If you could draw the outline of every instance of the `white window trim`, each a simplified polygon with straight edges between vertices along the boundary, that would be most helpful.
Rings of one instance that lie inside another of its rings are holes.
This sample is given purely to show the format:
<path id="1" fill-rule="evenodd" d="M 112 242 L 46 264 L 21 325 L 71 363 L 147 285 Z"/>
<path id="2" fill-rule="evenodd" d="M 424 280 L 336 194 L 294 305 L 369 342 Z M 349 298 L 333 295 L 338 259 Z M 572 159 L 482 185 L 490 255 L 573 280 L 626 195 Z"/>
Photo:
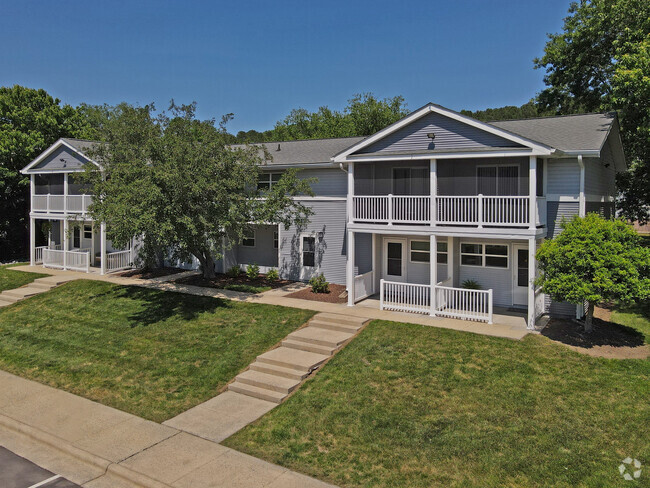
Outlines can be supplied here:
<path id="1" fill-rule="evenodd" d="M 86 239 L 92 239 L 93 230 L 92 229 L 92 224 L 84 224 L 83 227 L 83 238 Z M 86 237 L 86 231 L 87 233 L 86 227 L 88 227 L 90 228 L 89 233 L 90 233 L 90 237 Z"/>
<path id="2" fill-rule="evenodd" d="M 437 264 L 447 266 L 449 261 L 448 262 L 449 256 L 449 242 L 447 241 L 437 241 L 437 245 L 438 245 L 442 243 L 446 244 L 448 250 L 444 251 L 438 251 L 436 248 L 436 253 L 437 255 L 441 254 L 445 254 L 447 258 L 447 259 L 445 263 L 441 263 L 438 258 L 437 263 Z"/>
<path id="3" fill-rule="evenodd" d="M 252 237 L 254 244 L 252 245 L 253 246 L 244 244 L 244 240 L 249 239 L 251 238 L 250 236 L 245 235 L 243 236 L 241 245 L 242 247 L 251 248 L 255 248 L 256 246 L 257 239 L 256 238 L 256 229 L 252 229 Z"/>
<path id="4" fill-rule="evenodd" d="M 478 196 L 479 177 L 478 172 L 480 168 L 485 168 L 492 167 L 497 168 L 496 189 L 497 197 L 499 192 L 498 189 L 499 178 L 498 177 L 498 167 L 517 167 L 518 172 L 517 181 L 517 196 L 526 196 L 521 194 L 521 165 L 512 163 L 491 163 L 489 164 L 477 164 L 475 172 L 475 183 L 476 193 Z"/>
<path id="5" fill-rule="evenodd" d="M 273 175 L 278 175 L 282 178 L 282 173 L 276 172 L 262 172 L 258 177 L 258 188 L 260 183 L 269 184 L 268 188 L 265 188 L 265 190 L 270 190 L 277 181 L 275 183 L 273 180 Z"/>
<path id="6" fill-rule="evenodd" d="M 317 257 L 317 245 L 318 239 L 316 233 L 312 232 L 308 233 L 300 233 L 300 260 L 301 268 L 310 268 L 316 271 L 319 269 Z M 303 238 L 308 237 L 314 238 L 314 266 L 308 266 L 304 265 L 303 260 Z"/>
<path id="7" fill-rule="evenodd" d="M 409 238 L 408 241 L 408 264 L 425 265 L 430 265 L 431 254 L 430 250 L 426 251 L 412 250 L 411 245 L 412 242 L 426 242 L 430 244 L 431 241 L 417 238 Z M 416 261 L 411 260 L 411 252 L 420 252 L 429 254 L 429 262 Z M 448 246 L 447 251 L 437 251 L 436 254 L 446 254 L 448 259 L 449 250 Z M 436 265 L 441 265 L 445 266 L 449 263 L 441 263 L 438 259 Z M 448 245 L 448 241 L 443 240 L 437 242 L 437 244 L 444 243 Z"/>
<path id="8" fill-rule="evenodd" d="M 276 230 L 274 231 L 273 232 L 273 238 L 272 236 L 273 242 L 273 249 L 279 249 L 279 232 L 280 231 Z M 276 244 L 277 242 L 277 246 Z"/>
<path id="9" fill-rule="evenodd" d="M 478 268 L 499 269 L 503 270 L 506 269 L 510 269 L 510 260 L 511 252 L 509 244 L 490 243 L 471 241 L 461 241 L 459 248 L 459 265 L 465 267 Z M 486 246 L 488 245 L 502 246 L 506 247 L 507 253 L 504 257 L 503 255 L 486 254 Z M 506 267 L 490 266 L 486 265 L 486 257 L 498 257 L 502 258 L 505 257 L 507 265 Z M 462 259 L 462 255 L 478 256 L 482 256 L 482 265 L 477 265 L 463 264 Z M 480 254 L 470 253 L 463 253 L 462 248 L 463 244 L 478 245 L 482 246 L 482 250 Z"/>

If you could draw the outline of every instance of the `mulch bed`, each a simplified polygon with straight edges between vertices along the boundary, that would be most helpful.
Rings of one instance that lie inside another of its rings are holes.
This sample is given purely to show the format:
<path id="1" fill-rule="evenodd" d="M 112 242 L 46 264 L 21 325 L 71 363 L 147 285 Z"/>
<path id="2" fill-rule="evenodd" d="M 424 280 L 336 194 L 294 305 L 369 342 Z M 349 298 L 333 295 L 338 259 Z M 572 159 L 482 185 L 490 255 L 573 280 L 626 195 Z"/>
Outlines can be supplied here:
<path id="1" fill-rule="evenodd" d="M 218 273 L 214 279 L 206 279 L 199 275 L 194 275 L 176 280 L 175 283 L 206 287 L 220 289 L 227 289 L 228 286 L 237 285 L 244 285 L 256 287 L 268 287 L 276 289 L 291 283 L 293 281 L 285 280 L 278 280 L 271 282 L 267 281 L 264 275 L 260 275 L 257 279 L 250 279 L 244 273 L 235 278 L 222 273 Z"/>
<path id="2" fill-rule="evenodd" d="M 294 298 L 333 303 L 347 303 L 347 298 L 338 298 L 346 289 L 345 285 L 329 284 L 330 293 L 313 293 L 310 287 L 286 295 L 287 298 Z"/>
<path id="3" fill-rule="evenodd" d="M 149 279 L 176 274 L 184 272 L 189 270 L 173 267 L 165 267 L 163 268 L 158 268 L 146 270 L 142 269 L 138 269 L 130 270 L 120 273 L 119 276 L 124 277 L 143 279 Z"/>
<path id="4" fill-rule="evenodd" d="M 585 333 L 583 324 L 576 321 L 564 319 L 550 319 L 546 327 L 542 330 L 541 334 L 556 342 L 566 345 L 572 349 L 591 356 L 618 359 L 643 359 L 650 356 L 650 346 L 645 345 L 643 334 L 629 327 L 610 322 L 611 311 L 604 308 L 596 308 L 593 321 L 593 330 L 590 334 Z"/>

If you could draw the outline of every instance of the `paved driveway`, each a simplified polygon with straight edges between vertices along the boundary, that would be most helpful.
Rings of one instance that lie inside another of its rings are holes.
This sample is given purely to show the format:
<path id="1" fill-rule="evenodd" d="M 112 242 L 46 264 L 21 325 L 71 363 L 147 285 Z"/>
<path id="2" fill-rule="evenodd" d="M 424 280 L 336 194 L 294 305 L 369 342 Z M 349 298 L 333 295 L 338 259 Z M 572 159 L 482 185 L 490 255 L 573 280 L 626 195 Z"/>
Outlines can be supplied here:
<path id="1" fill-rule="evenodd" d="M 72 488 L 79 487 L 66 479 L 40 467 L 28 460 L 17 455 L 1 446 L 0 448 L 0 487 L 5 488 Z"/>

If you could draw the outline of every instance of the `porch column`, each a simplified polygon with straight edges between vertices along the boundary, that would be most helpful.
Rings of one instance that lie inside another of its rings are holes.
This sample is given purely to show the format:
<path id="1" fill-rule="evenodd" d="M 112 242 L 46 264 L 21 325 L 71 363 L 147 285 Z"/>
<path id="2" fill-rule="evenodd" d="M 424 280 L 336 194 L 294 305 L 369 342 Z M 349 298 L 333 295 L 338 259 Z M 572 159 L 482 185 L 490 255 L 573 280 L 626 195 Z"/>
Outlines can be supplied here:
<path id="1" fill-rule="evenodd" d="M 528 240 L 529 248 L 529 257 L 528 261 L 529 265 L 528 270 L 528 308 L 527 313 L 528 317 L 527 324 L 527 329 L 534 329 L 535 323 L 535 289 L 536 261 L 535 257 L 536 249 L 536 242 L 535 238 L 531 238 Z"/>
<path id="2" fill-rule="evenodd" d="M 352 223 L 353 219 L 353 209 L 354 201 L 353 203 L 354 195 L 354 162 L 348 163 L 347 180 L 348 189 L 347 196 L 347 221 Z"/>
<path id="3" fill-rule="evenodd" d="M 101 222 L 100 227 L 100 257 L 101 261 L 100 266 L 100 275 L 104 275 L 106 271 L 106 226 L 105 222 Z"/>
<path id="4" fill-rule="evenodd" d="M 437 196 L 437 159 L 431 159 L 430 162 L 430 226 L 436 226 L 437 214 L 436 210 L 437 206 L 436 198 Z"/>
<path id="5" fill-rule="evenodd" d="M 35 265 L 35 218 L 31 217 L 30 218 L 30 245 L 29 243 L 30 249 L 30 265 L 33 266 Z"/>
<path id="6" fill-rule="evenodd" d="M 537 156 L 530 156 L 529 161 L 529 229 L 535 229 L 537 225 L 537 205 L 536 207 L 537 197 L 537 160 Z"/>
<path id="7" fill-rule="evenodd" d="M 67 269 L 67 257 L 69 249 L 69 222 L 67 216 L 64 216 L 63 221 L 63 237 L 62 235 L 63 243 L 63 251 L 64 249 L 63 258 L 63 270 Z"/>
<path id="8" fill-rule="evenodd" d="M 379 279 L 378 260 L 377 252 L 378 248 L 377 239 L 378 235 L 373 233 L 371 236 L 372 248 L 371 246 L 372 252 L 372 262 L 373 282 L 372 287 L 373 285 L 372 293 L 374 294 L 378 288 L 377 284 Z"/>
<path id="9" fill-rule="evenodd" d="M 355 300 L 355 277 L 354 273 L 355 263 L 355 233 L 352 231 L 347 231 L 347 259 L 346 282 L 348 293 L 348 306 L 354 306 Z"/>
<path id="10" fill-rule="evenodd" d="M 455 248 L 455 238 L 450 236 L 449 235 L 447 246 L 448 255 L 447 262 L 447 275 L 450 280 L 451 287 L 455 287 L 454 280 L 454 270 Z"/>
<path id="11" fill-rule="evenodd" d="M 438 282 L 437 275 L 437 238 L 435 234 L 431 234 L 430 237 L 430 316 L 435 317 L 436 301 L 435 286 Z"/>
<path id="12" fill-rule="evenodd" d="M 579 217 L 586 217 L 585 189 L 585 167 L 582 155 L 578 155 L 577 158 L 580 169 L 579 190 Z"/>
<path id="13" fill-rule="evenodd" d="M 64 178 L 63 182 L 64 188 L 64 196 L 63 205 L 64 213 L 67 213 L 68 201 L 68 173 L 64 173 Z"/>

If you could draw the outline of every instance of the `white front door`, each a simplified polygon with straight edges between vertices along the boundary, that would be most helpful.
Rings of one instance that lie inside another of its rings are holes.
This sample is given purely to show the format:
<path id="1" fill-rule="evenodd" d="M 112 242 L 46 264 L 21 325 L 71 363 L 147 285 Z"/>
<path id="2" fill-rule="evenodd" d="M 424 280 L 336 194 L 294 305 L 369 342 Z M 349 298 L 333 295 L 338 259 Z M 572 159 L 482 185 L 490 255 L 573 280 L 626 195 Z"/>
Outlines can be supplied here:
<path id="1" fill-rule="evenodd" d="M 404 282 L 406 281 L 406 251 L 407 239 L 385 238 L 383 248 L 383 276 L 387 281 Z"/>
<path id="2" fill-rule="evenodd" d="M 513 305 L 527 306 L 528 302 L 528 267 L 529 259 L 528 252 L 528 247 L 524 245 L 513 245 L 514 262 L 513 269 Z"/>

